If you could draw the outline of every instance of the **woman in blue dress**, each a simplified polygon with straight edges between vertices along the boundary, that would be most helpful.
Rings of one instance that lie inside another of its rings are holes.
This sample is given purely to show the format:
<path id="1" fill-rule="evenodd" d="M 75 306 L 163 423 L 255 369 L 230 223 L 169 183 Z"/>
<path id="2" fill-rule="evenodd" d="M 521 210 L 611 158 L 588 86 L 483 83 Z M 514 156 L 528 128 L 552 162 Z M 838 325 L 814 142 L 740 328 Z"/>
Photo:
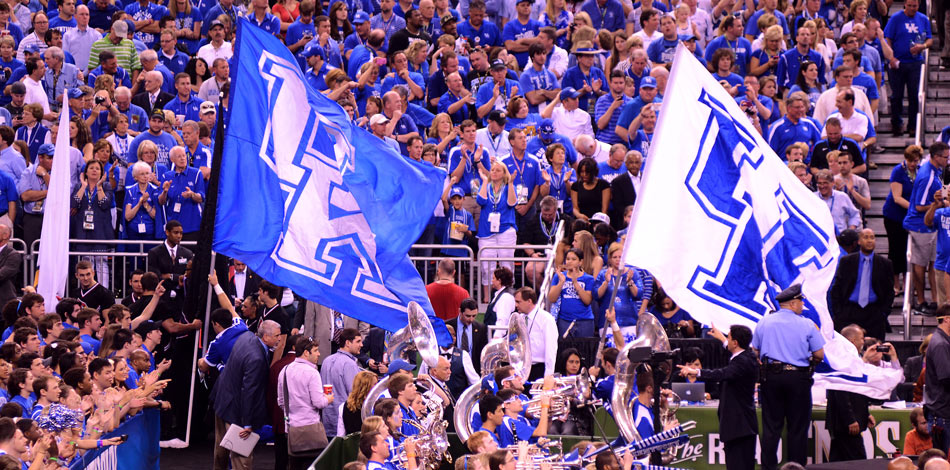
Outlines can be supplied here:
<path id="1" fill-rule="evenodd" d="M 594 283 L 597 287 L 596 296 L 601 309 L 606 310 L 615 287 L 617 291 L 613 304 L 616 317 L 616 321 L 625 337 L 634 334 L 638 317 L 639 301 L 642 297 L 643 290 L 643 281 L 637 270 L 625 266 L 621 267 L 621 258 L 623 247 L 620 243 L 612 243 L 608 250 L 608 265 L 599 272 Z"/>

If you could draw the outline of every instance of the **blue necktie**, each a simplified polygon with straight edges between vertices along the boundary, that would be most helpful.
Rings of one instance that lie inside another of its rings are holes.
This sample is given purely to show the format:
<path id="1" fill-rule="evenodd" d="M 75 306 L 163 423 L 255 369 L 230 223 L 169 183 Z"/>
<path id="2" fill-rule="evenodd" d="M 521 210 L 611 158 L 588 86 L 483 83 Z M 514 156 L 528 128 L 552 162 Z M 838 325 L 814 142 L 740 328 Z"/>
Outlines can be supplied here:
<path id="1" fill-rule="evenodd" d="M 868 258 L 861 258 L 862 262 L 860 277 L 860 282 L 858 298 L 858 303 L 862 308 L 867 306 L 869 302 L 870 281 L 871 273 L 871 260 Z"/>

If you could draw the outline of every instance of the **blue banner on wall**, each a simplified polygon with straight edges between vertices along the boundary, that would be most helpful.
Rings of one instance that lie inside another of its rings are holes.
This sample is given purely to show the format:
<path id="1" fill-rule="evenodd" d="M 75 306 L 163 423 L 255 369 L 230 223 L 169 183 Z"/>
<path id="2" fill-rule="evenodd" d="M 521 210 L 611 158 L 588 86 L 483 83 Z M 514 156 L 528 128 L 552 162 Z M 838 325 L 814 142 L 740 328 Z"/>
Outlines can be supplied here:
<path id="1" fill-rule="evenodd" d="M 128 434 L 128 441 L 118 446 L 112 446 L 100 449 L 90 450 L 69 466 L 70 470 L 159 470 L 159 454 L 160 412 L 156 409 L 147 409 L 123 423 L 115 430 L 103 436 L 104 439 Z"/>

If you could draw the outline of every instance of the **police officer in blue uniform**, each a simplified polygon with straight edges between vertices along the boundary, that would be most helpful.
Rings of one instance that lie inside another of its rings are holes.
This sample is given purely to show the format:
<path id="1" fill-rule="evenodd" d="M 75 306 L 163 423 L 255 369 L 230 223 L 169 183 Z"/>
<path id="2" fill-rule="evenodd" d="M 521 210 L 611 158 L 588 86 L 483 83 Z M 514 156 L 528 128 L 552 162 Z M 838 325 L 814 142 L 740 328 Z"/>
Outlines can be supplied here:
<path id="1" fill-rule="evenodd" d="M 806 460 L 807 434 L 811 419 L 812 402 L 811 391 L 813 369 L 811 365 L 813 360 L 821 361 L 824 356 L 823 348 L 825 341 L 814 322 L 801 316 L 804 306 L 804 300 L 800 284 L 795 284 L 775 296 L 781 308 L 759 321 L 755 329 L 752 345 L 759 353 L 762 366 L 760 397 L 762 408 L 761 469 L 774 470 L 777 466 L 777 448 L 784 424 L 788 424 L 786 447 L 788 460 L 804 465 Z"/>

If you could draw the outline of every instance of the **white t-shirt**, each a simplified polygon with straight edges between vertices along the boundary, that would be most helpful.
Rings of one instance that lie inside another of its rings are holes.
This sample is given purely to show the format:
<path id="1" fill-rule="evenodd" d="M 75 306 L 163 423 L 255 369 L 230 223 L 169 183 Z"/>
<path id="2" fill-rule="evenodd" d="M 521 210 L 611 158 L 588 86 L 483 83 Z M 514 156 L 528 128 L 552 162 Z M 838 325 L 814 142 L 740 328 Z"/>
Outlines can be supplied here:
<path id="1" fill-rule="evenodd" d="M 578 108 L 572 111 L 566 111 L 562 105 L 558 105 L 554 109 L 551 116 L 554 123 L 555 131 L 567 137 L 572 141 L 578 136 L 584 134 L 593 135 L 593 131 L 589 113 Z"/>
<path id="2" fill-rule="evenodd" d="M 44 114 L 50 113 L 48 97 L 41 83 L 27 76 L 23 80 L 26 90 L 24 101 L 25 104 L 38 104 L 42 106 Z"/>

